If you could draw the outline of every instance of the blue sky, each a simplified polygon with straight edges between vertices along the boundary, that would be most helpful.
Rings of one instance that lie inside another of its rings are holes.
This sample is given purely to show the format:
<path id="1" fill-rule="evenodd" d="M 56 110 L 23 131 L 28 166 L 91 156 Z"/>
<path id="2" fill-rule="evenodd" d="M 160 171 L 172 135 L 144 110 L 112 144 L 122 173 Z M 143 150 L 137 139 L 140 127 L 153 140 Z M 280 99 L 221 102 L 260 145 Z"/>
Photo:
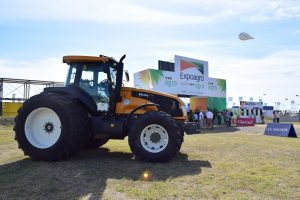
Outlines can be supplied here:
<path id="1" fill-rule="evenodd" d="M 300 94 L 300 1 L 240 0 L 233 1 L 219 0 L 212 1 L 206 0 L 175 0 L 171 1 L 113 0 L 109 1 L 93 0 L 63 0 L 55 2 L 51 0 L 13 0 L 7 1 L 1 0 L 0 5 L 0 77 L 11 78 L 24 78 L 46 80 L 64 81 L 67 68 L 61 61 L 63 56 L 72 54 L 89 55 L 97 55 L 102 54 L 112 56 L 118 59 L 124 54 L 128 54 L 124 64 L 131 74 L 146 68 L 157 68 L 157 60 L 172 60 L 175 54 L 209 61 L 209 76 L 227 79 L 227 95 L 237 102 L 239 96 L 243 96 L 247 101 L 252 96 L 257 102 L 260 96 L 269 105 L 273 105 L 275 101 L 280 101 L 282 109 L 291 107 L 290 101 L 295 99 L 296 105 L 300 110 L 300 97 L 295 96 Z M 242 41 L 238 39 L 239 32 L 246 32 L 254 36 L 254 40 Z"/>

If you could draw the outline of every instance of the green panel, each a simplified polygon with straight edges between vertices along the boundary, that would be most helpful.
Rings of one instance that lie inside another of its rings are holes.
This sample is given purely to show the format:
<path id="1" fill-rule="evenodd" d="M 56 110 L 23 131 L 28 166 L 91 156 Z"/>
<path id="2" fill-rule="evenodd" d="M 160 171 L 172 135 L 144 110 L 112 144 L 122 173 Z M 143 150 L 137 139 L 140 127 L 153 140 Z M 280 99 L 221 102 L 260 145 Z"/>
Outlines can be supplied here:
<path id="1" fill-rule="evenodd" d="M 207 97 L 207 108 L 211 110 L 222 111 L 226 109 L 226 98 L 216 97 Z"/>

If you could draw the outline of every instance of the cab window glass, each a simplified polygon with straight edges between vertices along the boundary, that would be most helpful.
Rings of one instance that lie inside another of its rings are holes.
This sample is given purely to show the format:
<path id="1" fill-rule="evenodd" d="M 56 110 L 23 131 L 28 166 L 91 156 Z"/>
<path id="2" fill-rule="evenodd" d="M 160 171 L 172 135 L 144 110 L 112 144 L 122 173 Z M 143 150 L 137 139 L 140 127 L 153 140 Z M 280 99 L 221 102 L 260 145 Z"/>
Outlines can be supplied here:
<path id="1" fill-rule="evenodd" d="M 114 89 L 116 85 L 116 72 L 118 71 L 114 70 L 116 69 L 110 68 L 110 72 L 111 80 L 112 88 Z"/>
<path id="2" fill-rule="evenodd" d="M 69 71 L 67 76 L 66 85 L 69 85 L 74 84 L 76 73 L 76 68 L 77 70 L 76 66 L 70 66 Z"/>

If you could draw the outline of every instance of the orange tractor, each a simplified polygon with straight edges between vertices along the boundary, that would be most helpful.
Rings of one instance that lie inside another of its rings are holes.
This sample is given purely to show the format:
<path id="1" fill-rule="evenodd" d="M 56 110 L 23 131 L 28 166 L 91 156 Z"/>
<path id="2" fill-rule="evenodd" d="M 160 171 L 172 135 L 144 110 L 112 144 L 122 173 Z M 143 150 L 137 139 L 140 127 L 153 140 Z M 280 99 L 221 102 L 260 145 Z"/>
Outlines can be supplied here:
<path id="1" fill-rule="evenodd" d="M 186 122 L 185 104 L 177 97 L 171 95 L 135 88 L 123 87 L 123 73 L 128 82 L 129 78 L 127 71 L 123 71 L 125 54 L 119 62 L 112 58 L 104 56 L 95 57 L 91 56 L 63 56 L 63 62 L 69 64 L 69 69 L 66 82 L 64 87 L 55 87 L 45 88 L 43 92 L 28 99 L 18 111 L 18 115 L 15 119 L 15 137 L 21 149 L 34 160 L 53 161 L 64 159 L 83 148 L 97 148 L 104 144 L 111 139 L 123 139 L 128 136 L 129 145 L 136 159 L 151 162 L 164 162 L 169 160 L 177 154 L 183 142 L 184 132 L 191 130 Z"/>

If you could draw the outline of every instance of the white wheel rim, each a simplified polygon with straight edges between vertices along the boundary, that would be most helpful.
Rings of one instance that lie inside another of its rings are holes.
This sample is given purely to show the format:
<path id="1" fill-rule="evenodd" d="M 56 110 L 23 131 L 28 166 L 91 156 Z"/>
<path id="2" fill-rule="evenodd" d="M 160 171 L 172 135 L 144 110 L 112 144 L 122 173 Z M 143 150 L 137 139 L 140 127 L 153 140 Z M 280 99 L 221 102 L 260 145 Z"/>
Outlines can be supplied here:
<path id="1" fill-rule="evenodd" d="M 157 153 L 162 151 L 166 148 L 168 144 L 169 138 L 167 131 L 161 126 L 156 124 L 151 124 L 144 128 L 140 136 L 140 141 L 144 149 L 152 153 Z"/>
<path id="2" fill-rule="evenodd" d="M 42 107 L 32 111 L 26 119 L 24 129 L 26 137 L 32 146 L 43 149 L 48 148 L 54 145 L 58 140 L 61 134 L 61 122 L 59 116 L 52 110 L 48 108 Z"/>

